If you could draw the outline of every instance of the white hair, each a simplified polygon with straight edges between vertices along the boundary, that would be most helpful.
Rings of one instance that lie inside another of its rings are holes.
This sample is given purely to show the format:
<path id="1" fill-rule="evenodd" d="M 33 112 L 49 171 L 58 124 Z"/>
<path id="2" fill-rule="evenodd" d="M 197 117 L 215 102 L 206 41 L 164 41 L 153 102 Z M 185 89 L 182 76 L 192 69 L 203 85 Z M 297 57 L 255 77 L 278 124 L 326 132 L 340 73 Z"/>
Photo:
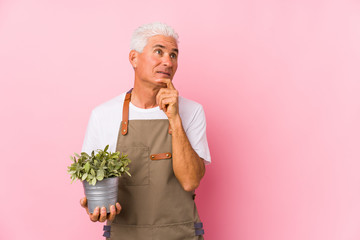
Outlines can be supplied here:
<path id="1" fill-rule="evenodd" d="M 154 22 L 154 23 L 145 24 L 137 28 L 134 32 L 132 36 L 130 45 L 130 49 L 141 53 L 147 44 L 149 38 L 158 35 L 173 37 L 175 40 L 177 44 L 178 42 L 179 35 L 175 32 L 173 28 L 166 24 L 158 22 Z"/>

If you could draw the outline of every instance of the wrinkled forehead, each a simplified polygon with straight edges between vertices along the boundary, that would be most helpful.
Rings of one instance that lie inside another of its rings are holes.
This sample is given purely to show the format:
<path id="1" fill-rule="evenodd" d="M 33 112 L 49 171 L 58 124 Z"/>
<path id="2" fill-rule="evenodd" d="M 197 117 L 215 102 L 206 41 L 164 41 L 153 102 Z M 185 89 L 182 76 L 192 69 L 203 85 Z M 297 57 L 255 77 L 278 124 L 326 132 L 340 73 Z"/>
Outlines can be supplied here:
<path id="1" fill-rule="evenodd" d="M 169 50 L 171 50 L 176 49 L 178 52 L 178 46 L 176 41 L 173 37 L 169 36 L 160 35 L 156 35 L 149 38 L 146 47 L 148 48 L 152 48 L 161 46 Z"/>

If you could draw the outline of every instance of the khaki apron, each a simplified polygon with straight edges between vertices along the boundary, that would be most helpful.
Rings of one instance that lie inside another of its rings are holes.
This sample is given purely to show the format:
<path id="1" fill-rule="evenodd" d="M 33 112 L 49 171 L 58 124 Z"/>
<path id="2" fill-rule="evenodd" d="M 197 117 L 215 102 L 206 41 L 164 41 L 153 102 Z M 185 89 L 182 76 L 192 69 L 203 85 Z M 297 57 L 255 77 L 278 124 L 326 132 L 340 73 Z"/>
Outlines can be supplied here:
<path id="1" fill-rule="evenodd" d="M 202 240 L 204 232 L 196 207 L 194 200 L 195 195 L 194 192 L 188 192 L 183 189 L 174 174 L 172 164 L 172 141 L 171 132 L 168 119 L 152 120 L 128 120 L 129 110 L 129 105 L 131 97 L 131 89 L 126 95 L 123 110 L 123 116 L 118 136 L 116 150 L 128 155 L 132 162 L 129 165 L 132 178 L 125 174 L 120 177 L 118 200 L 122 207 L 120 214 L 116 216 L 113 222 L 104 227 L 104 236 L 111 240 L 116 240 L 120 239 L 129 240 Z"/>

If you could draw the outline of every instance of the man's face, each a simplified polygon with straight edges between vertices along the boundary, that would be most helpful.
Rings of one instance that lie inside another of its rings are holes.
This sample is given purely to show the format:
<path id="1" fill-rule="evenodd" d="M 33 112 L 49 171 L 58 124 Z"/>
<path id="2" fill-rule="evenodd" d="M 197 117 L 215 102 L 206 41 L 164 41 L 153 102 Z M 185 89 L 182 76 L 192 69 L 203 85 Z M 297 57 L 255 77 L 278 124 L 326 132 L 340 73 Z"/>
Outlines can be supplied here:
<path id="1" fill-rule="evenodd" d="M 177 63 L 178 51 L 177 44 L 175 39 L 171 37 L 161 35 L 157 35 L 148 39 L 148 43 L 144 48 L 142 53 L 138 53 L 136 65 L 135 70 L 136 77 L 140 80 L 152 84 L 158 85 L 162 83 L 155 82 L 156 79 L 167 78 L 172 80 L 174 76 L 177 69 Z"/>

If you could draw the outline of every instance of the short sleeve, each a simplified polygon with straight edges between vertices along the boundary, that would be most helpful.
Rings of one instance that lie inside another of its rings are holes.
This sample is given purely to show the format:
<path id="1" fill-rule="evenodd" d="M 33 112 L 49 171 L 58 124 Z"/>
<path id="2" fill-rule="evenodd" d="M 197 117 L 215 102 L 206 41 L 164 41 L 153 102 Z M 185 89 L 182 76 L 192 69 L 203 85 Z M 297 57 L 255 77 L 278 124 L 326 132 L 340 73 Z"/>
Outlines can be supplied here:
<path id="1" fill-rule="evenodd" d="M 192 146 L 194 150 L 199 156 L 200 157 L 204 159 L 206 165 L 210 164 L 211 162 L 210 152 L 209 150 L 206 133 L 206 122 L 205 113 L 202 106 L 198 105 L 192 119 L 187 128 L 185 131 L 190 143 Z"/>
<path id="2" fill-rule="evenodd" d="M 100 126 L 95 114 L 94 111 L 92 111 L 88 124 L 84 140 L 82 148 L 82 152 L 85 152 L 89 154 L 94 150 L 101 148 L 100 144 L 101 142 L 100 130 Z"/>

